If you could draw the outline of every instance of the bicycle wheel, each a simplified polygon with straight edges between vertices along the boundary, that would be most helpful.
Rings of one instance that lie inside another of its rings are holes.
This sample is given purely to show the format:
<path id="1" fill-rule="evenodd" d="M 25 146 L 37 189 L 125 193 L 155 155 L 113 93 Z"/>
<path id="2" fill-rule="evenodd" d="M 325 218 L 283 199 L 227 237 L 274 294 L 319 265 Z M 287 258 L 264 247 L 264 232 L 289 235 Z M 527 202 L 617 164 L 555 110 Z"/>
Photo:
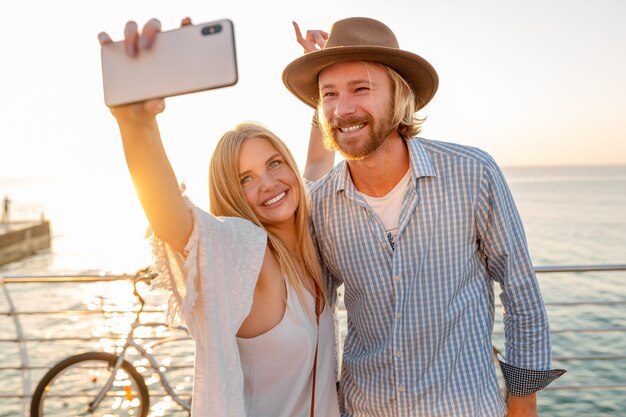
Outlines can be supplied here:
<path id="1" fill-rule="evenodd" d="M 121 368 L 117 372 L 112 385 L 98 406 L 96 410 L 89 411 L 89 407 L 108 380 L 117 358 L 115 355 L 103 352 L 89 352 L 69 357 L 60 362 L 48 371 L 39 383 L 33 395 L 31 402 L 31 417 L 67 417 L 88 416 L 95 417 L 99 416 L 116 417 L 147 417 L 149 409 L 149 393 L 143 377 L 129 362 L 124 361 Z"/>

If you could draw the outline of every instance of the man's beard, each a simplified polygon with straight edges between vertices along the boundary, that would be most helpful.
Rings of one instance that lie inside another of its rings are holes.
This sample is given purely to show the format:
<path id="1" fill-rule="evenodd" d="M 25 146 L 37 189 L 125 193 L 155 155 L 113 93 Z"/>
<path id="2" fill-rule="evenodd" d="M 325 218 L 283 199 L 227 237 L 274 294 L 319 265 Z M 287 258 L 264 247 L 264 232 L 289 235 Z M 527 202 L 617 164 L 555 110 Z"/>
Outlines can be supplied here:
<path id="1" fill-rule="evenodd" d="M 368 114 L 359 117 L 353 116 L 343 118 L 339 116 L 335 117 L 332 122 L 329 122 L 324 135 L 324 144 L 326 148 L 332 151 L 337 151 L 345 160 L 362 160 L 366 158 L 378 149 L 385 141 L 394 129 L 391 122 L 392 116 L 391 106 L 389 106 L 387 114 L 375 124 L 372 116 Z M 356 149 L 352 147 L 340 144 L 336 135 L 336 131 L 340 126 L 344 127 L 357 125 L 365 122 L 370 129 L 366 142 Z"/>

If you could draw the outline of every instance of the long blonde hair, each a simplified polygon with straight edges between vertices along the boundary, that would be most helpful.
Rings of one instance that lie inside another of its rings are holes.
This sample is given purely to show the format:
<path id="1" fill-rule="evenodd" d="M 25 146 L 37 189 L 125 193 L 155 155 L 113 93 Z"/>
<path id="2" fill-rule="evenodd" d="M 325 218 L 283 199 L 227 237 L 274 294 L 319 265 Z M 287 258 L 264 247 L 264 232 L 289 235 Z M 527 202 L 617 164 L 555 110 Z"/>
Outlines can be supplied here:
<path id="1" fill-rule="evenodd" d="M 275 254 L 283 273 L 295 290 L 303 305 L 308 305 L 304 301 L 304 293 L 303 278 L 297 272 L 295 255 L 288 249 L 280 237 L 265 228 L 248 204 L 245 199 L 239 177 L 238 166 L 239 155 L 242 144 L 249 138 L 262 138 L 268 141 L 283 157 L 286 163 L 293 172 L 297 178 L 300 189 L 300 199 L 295 214 L 295 225 L 297 242 L 305 269 L 312 276 L 320 290 L 321 303 L 325 303 L 326 297 L 325 287 L 323 283 L 321 270 L 309 228 L 310 199 L 298 170 L 295 160 L 286 145 L 271 131 L 263 125 L 253 122 L 244 122 L 224 134 L 219 141 L 211 159 L 209 171 L 209 187 L 210 211 L 213 215 L 244 218 L 265 229 L 268 237 L 268 244 Z"/>

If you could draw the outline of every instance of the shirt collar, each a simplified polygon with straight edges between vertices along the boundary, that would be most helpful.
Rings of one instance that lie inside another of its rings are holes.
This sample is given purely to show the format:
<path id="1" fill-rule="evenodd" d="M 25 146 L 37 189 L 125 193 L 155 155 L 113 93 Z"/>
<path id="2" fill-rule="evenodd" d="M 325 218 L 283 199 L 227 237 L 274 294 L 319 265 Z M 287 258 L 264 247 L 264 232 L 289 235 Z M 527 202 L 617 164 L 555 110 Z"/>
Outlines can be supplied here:
<path id="1" fill-rule="evenodd" d="M 428 154 L 419 138 L 412 138 L 405 141 L 409 150 L 410 166 L 413 178 L 428 177 L 436 177 L 436 172 L 430 156 Z M 336 192 L 347 191 L 352 195 L 356 190 L 351 178 L 347 162 L 344 160 L 339 168 L 339 173 L 338 180 L 336 184 Z"/>
<path id="2" fill-rule="evenodd" d="M 409 150 L 410 160 L 410 164 L 413 178 L 428 177 L 436 177 L 436 172 L 431 158 L 424 147 L 420 138 L 415 137 L 405 141 Z"/>

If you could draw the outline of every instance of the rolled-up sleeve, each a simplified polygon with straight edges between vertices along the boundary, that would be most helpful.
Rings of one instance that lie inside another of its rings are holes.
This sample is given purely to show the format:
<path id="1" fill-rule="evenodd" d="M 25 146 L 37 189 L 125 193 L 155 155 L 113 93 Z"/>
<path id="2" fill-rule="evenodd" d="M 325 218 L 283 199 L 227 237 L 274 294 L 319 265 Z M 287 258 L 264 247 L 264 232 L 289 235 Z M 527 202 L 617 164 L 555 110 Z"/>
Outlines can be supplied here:
<path id="1" fill-rule="evenodd" d="M 479 250 L 484 258 L 490 277 L 501 286 L 500 298 L 504 308 L 505 343 L 507 360 L 502 365 L 503 374 L 509 391 L 512 395 L 523 396 L 542 389 L 566 371 L 551 369 L 551 346 L 549 324 L 544 304 L 528 250 L 524 229 L 512 196 L 503 174 L 493 160 L 489 160 L 490 164 L 485 165 L 481 180 L 479 198 L 477 205 L 477 224 L 479 239 Z"/>

